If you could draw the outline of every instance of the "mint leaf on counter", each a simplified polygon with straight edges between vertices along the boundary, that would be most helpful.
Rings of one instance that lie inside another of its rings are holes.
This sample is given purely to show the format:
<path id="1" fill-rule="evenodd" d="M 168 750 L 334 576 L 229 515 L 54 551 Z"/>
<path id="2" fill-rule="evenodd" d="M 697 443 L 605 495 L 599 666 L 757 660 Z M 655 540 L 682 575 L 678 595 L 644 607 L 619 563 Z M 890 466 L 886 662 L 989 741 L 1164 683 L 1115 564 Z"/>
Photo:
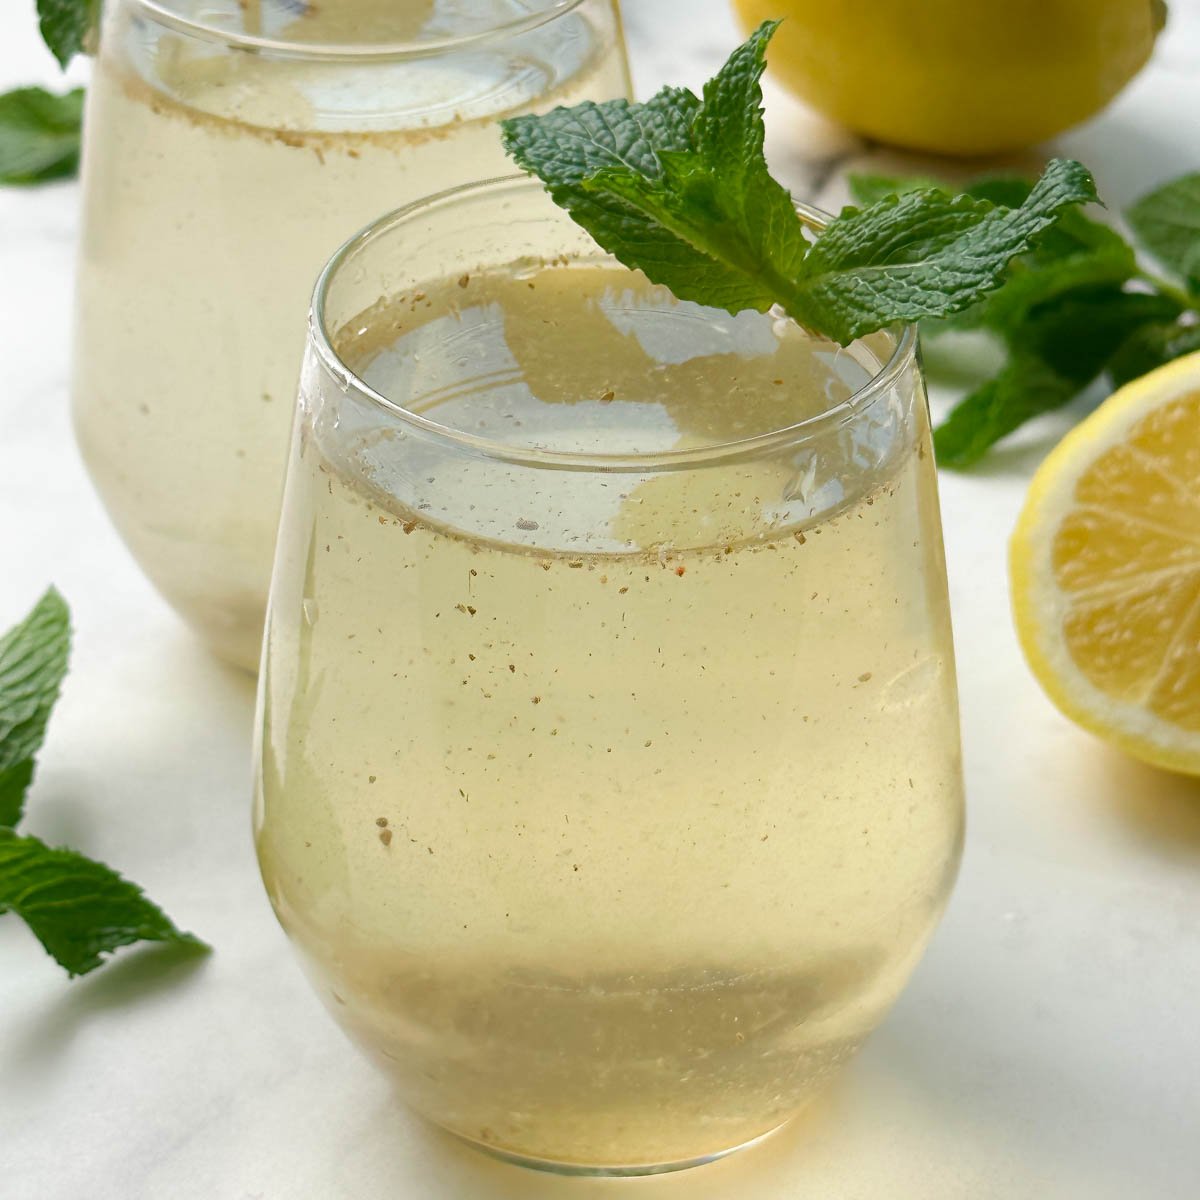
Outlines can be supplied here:
<path id="1" fill-rule="evenodd" d="M 181 932 L 138 888 L 107 867 L 71 850 L 51 848 L 36 838 L 0 828 L 0 912 L 11 911 L 21 917 L 49 953 L 72 977 L 84 974 L 102 965 L 102 955 L 137 941 L 170 942 L 204 948 L 204 944 L 189 933 Z"/>
<path id="2" fill-rule="evenodd" d="M 79 164 L 84 89 L 76 89 L 63 95 L 56 95 L 39 87 L 24 87 L 0 95 L 0 184 L 33 184 L 75 175 Z"/>
<path id="3" fill-rule="evenodd" d="M 70 634 L 68 609 L 58 592 L 52 588 L 44 594 L 26 619 L 0 638 L 0 827 L 14 827 L 20 820 L 25 793 L 33 777 L 36 754 L 43 741 L 48 720 L 67 668 Z"/>
<path id="4" fill-rule="evenodd" d="M 898 176 L 867 172 L 848 174 L 847 181 L 853 198 L 859 204 L 868 205 L 893 195 L 933 188 L 953 195 L 953 190 L 948 188 L 945 181 L 931 176 Z M 1007 207 L 1019 207 L 1031 193 L 1033 185 L 1023 177 L 1002 175 L 980 177 L 961 189 L 964 194 Z"/>
<path id="5" fill-rule="evenodd" d="M 37 0 L 37 8 L 43 40 L 64 69 L 76 54 L 84 52 L 99 14 L 100 0 Z"/>
<path id="6" fill-rule="evenodd" d="M 1017 354 L 1023 352 L 1033 353 L 1080 387 L 1087 385 L 1105 370 L 1115 351 L 1146 324 L 1170 320 L 1179 315 L 1179 306 L 1172 298 L 1139 291 L 1127 291 L 1118 286 L 1101 288 L 1082 288 L 1060 295 L 1054 301 L 1030 310 L 1010 335 L 1010 353 Z"/>
<path id="7" fill-rule="evenodd" d="M 70 849 L 50 847 L 38 838 L 17 833 L 13 827 L 21 820 L 25 794 L 33 776 L 35 759 L 66 670 L 70 644 L 69 612 L 61 596 L 51 587 L 25 619 L 0 639 L 0 915 L 10 911 L 22 918 L 50 954 L 74 977 L 100 967 L 103 955 L 137 941 L 167 942 L 207 949 L 196 937 L 180 930 L 137 887 L 106 866 Z"/>
<path id="8" fill-rule="evenodd" d="M 1130 249 L 1117 234 L 1115 243 L 1069 251 L 1057 258 L 1035 254 L 1028 255 L 1029 262 L 1015 264 L 1007 283 L 984 300 L 976 317 L 975 327 L 988 329 L 1004 337 L 1020 336 L 1022 323 L 1039 306 L 1080 290 L 1121 284 L 1137 275 L 1136 261 Z"/>
<path id="9" fill-rule="evenodd" d="M 643 105 L 614 100 L 502 121 L 505 148 L 520 166 L 543 180 L 551 196 L 610 253 L 684 299 L 736 312 L 780 306 L 805 327 L 844 343 L 894 323 L 961 312 L 999 285 L 1012 258 L 1029 250 L 1066 209 L 1096 198 L 1091 177 L 1079 163 L 1054 161 L 1019 206 L 998 205 L 984 197 L 953 197 L 933 188 L 880 199 L 863 210 L 847 209 L 811 242 L 786 190 L 770 176 L 764 156 L 761 82 L 767 44 L 779 22 L 764 22 L 704 88 L 702 100 L 686 89 L 666 88 Z"/>
<path id="10" fill-rule="evenodd" d="M 957 405 L 945 422 L 935 432 L 935 449 L 939 465 L 963 468 L 976 462 L 998 441 L 1035 416 L 1061 407 L 1070 401 L 1079 389 L 1075 382 L 1060 375 L 1036 355 L 1013 356 L 998 373 L 973 391 Z"/>
<path id="11" fill-rule="evenodd" d="M 1001 370 L 958 403 L 946 421 L 935 432 L 935 447 L 940 464 L 960 469 L 974 464 L 997 442 L 1034 417 L 1066 405 L 1103 372 L 1115 351 L 1148 322 L 1171 317 L 1177 311 L 1173 302 L 1162 297 L 1112 288 L 1075 291 L 1028 310 L 1017 325 L 1008 328 L 1008 362 Z"/>
<path id="12" fill-rule="evenodd" d="M 1140 243 L 1168 270 L 1200 289 L 1200 172 L 1184 176 L 1157 189 L 1135 203 L 1125 214 Z"/>
<path id="13" fill-rule="evenodd" d="M 16 88 L 0 96 L 0 185 L 33 185 L 76 175 L 80 159 L 84 93 L 81 87 L 59 95 L 38 86 Z M 86 46 L 99 13 L 100 0 L 38 0 L 37 7 L 43 39 L 63 69 Z"/>

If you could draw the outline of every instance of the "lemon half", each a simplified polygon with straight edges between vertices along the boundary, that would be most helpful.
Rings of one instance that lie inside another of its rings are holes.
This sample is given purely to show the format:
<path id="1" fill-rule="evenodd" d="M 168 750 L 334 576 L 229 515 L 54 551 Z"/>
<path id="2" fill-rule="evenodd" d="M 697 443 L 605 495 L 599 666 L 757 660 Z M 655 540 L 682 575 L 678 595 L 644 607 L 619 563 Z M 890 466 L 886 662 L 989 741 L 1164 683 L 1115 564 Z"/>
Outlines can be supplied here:
<path id="1" fill-rule="evenodd" d="M 1031 668 L 1050 698 L 1069 718 L 1140 759 L 1189 774 L 1200 775 L 1200 356 L 1200 352 L 1173 362 L 1120 389 L 1058 445 L 1036 473 L 1009 548 L 1012 601 L 1018 634 Z"/>

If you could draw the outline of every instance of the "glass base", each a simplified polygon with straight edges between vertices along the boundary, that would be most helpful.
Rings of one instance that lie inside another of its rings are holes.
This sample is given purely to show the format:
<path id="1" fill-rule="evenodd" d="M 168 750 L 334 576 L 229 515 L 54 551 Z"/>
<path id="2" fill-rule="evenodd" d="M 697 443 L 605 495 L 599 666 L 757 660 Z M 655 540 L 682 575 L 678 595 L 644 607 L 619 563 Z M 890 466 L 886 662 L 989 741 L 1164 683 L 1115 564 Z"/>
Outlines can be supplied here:
<path id="1" fill-rule="evenodd" d="M 617 1165 L 584 1164 L 542 1159 L 479 1141 L 451 1131 L 456 1139 L 488 1156 L 510 1164 L 550 1174 L 573 1177 L 639 1177 L 671 1173 L 709 1164 L 759 1144 L 783 1128 L 788 1122 L 783 1122 L 759 1135 L 732 1147 L 696 1157 L 661 1163 Z"/>

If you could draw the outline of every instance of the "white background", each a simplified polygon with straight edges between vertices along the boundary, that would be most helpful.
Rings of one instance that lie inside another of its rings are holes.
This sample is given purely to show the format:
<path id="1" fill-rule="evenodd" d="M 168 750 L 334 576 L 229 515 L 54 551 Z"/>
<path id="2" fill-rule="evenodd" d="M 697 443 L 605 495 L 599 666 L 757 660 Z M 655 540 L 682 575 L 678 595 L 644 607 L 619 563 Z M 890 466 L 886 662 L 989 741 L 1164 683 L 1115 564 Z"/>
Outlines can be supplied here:
<path id="1" fill-rule="evenodd" d="M 214 943 L 215 955 L 194 963 L 129 952 L 95 975 L 70 984 L 13 916 L 0 919 L 0 1195 L 7 1200 L 601 1200 L 801 1200 L 1191 1200 L 1200 1195 L 1200 785 L 1129 762 L 1066 723 L 1043 698 L 1018 655 L 1007 608 L 1004 545 L 1030 473 L 1066 422 L 1048 419 L 970 476 L 943 476 L 943 499 L 960 669 L 970 825 L 962 876 L 941 930 L 897 1009 L 815 1111 L 753 1152 L 683 1175 L 636 1182 L 558 1180 L 491 1163 L 391 1105 L 385 1083 L 352 1053 L 305 984 L 261 891 L 248 835 L 251 681 L 211 661 L 141 579 L 100 511 L 76 457 L 67 412 L 69 309 L 79 193 L 68 185 L 0 192 L 0 627 L 19 619 L 51 579 L 71 601 L 77 633 L 73 663 L 30 802 L 29 831 L 99 856 L 140 882 L 178 922 Z M 1194 0 L 1174 0 L 1174 20 L 1150 68 L 1104 117 L 1059 143 L 1093 167 L 1114 209 L 1161 180 L 1200 167 L 1200 15 Z M 640 95 L 665 81 L 700 84 L 738 39 L 722 0 L 625 0 Z M 840 170 L 863 155 L 854 142 L 771 97 L 773 161 L 802 198 L 843 198 Z M 58 77 L 36 34 L 31 0 L 8 0 L 0 14 L 0 87 Z"/>

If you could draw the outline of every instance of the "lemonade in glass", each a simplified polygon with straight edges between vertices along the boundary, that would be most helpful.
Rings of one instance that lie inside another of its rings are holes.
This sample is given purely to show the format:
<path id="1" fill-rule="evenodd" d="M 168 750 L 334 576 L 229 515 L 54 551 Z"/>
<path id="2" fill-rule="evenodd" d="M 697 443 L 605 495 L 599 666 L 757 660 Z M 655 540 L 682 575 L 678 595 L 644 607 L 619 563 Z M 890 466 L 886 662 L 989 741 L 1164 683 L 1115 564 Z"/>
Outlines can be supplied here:
<path id="1" fill-rule="evenodd" d="M 79 265 L 73 394 L 77 437 L 93 479 L 123 539 L 159 590 L 221 657 L 253 669 L 257 661 L 306 307 L 320 267 L 339 244 L 384 208 L 506 169 L 495 120 L 508 114 L 628 94 L 629 84 L 615 0 L 430 0 L 401 4 L 372 0 L 307 5 L 296 0 L 110 0 L 88 100 L 83 177 L 85 217 Z"/>
<path id="2" fill-rule="evenodd" d="M 420 1113 L 476 1144 L 522 1162 L 575 1172 L 637 1174 L 702 1162 L 750 1142 L 796 1114 L 856 1050 L 897 998 L 936 924 L 958 868 L 963 824 L 955 679 L 934 467 L 913 329 L 887 330 L 839 348 L 775 312 L 730 314 L 683 301 L 608 257 L 530 181 L 522 177 L 452 191 L 387 217 L 341 251 L 324 274 L 316 297 L 286 489 L 262 674 L 255 829 L 269 897 L 329 1010 Z"/>

